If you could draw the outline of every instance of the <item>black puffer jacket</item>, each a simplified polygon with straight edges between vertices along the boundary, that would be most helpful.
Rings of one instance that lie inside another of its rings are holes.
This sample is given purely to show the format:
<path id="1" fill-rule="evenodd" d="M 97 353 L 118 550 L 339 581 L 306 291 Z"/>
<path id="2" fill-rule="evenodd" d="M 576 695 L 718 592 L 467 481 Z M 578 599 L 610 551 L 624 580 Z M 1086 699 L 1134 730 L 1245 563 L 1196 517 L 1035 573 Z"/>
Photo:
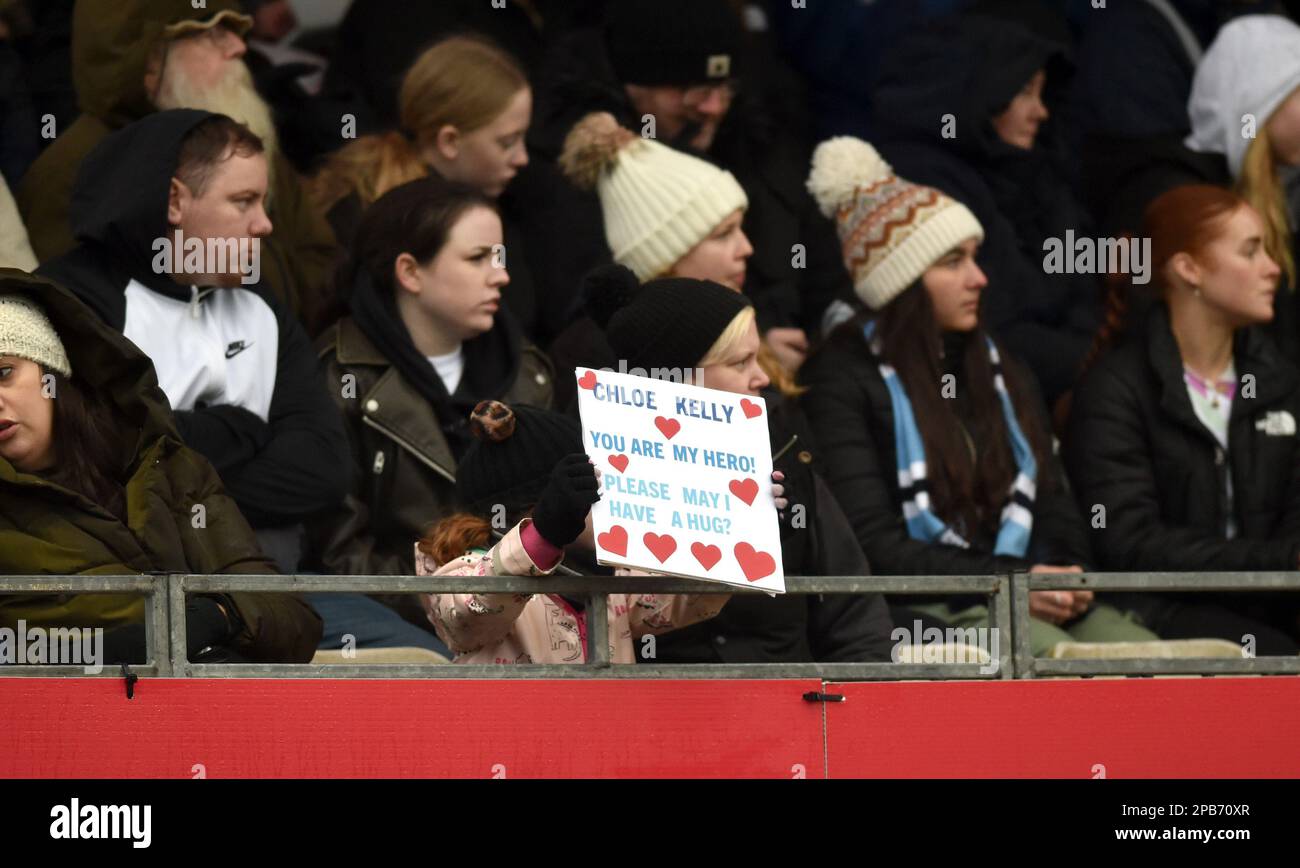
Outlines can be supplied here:
<path id="1" fill-rule="evenodd" d="M 1083 510 L 1093 516 L 1096 505 L 1104 506 L 1105 525 L 1092 531 L 1100 564 L 1104 569 L 1131 571 L 1210 571 L 1296 569 L 1300 552 L 1300 453 L 1295 422 L 1300 416 L 1300 375 L 1262 332 L 1252 329 L 1238 333 L 1234 353 L 1236 371 L 1244 385 L 1253 376 L 1254 398 L 1240 392 L 1232 405 L 1226 454 L 1196 416 L 1187 393 L 1180 357 L 1164 306 L 1157 306 L 1131 338 L 1105 355 L 1087 375 L 1075 394 L 1065 456 Z M 1225 539 L 1228 472 L 1233 480 L 1233 511 L 1239 532 L 1236 540 Z"/>
<path id="2" fill-rule="evenodd" d="M 757 595 L 734 595 L 720 614 L 709 620 L 658 637 L 655 663 L 722 662 L 732 663 L 884 661 L 890 659 L 892 620 L 881 594 L 829 595 L 786 594 L 773 598 Z M 861 576 L 870 571 L 845 515 L 819 475 L 810 430 L 798 404 L 773 393 L 766 396 L 770 414 L 769 433 L 774 454 L 781 453 L 773 467 L 785 473 L 786 492 L 793 508 L 803 506 L 801 521 L 783 521 L 781 541 L 784 572 L 788 575 Z"/>
<path id="3" fill-rule="evenodd" d="M 804 364 L 802 379 L 811 387 L 802 400 L 827 465 L 826 479 L 843 508 L 875 573 L 901 575 L 982 575 L 1027 569 L 1037 562 L 1087 566 L 1090 560 L 1084 523 L 1066 487 L 1061 468 L 1055 458 L 1039 470 L 1039 489 L 1033 512 L 1033 532 L 1025 559 L 993 554 L 993 540 L 975 536 L 968 549 L 919 541 L 909 537 L 903 518 L 897 473 L 893 410 L 888 390 L 871 355 L 857 319 L 838 330 L 821 350 Z M 1031 389 L 1032 378 L 1003 352 L 1003 366 L 1014 370 L 1016 381 Z M 1047 427 L 1046 414 L 1036 396 L 1037 418 L 1020 423 Z M 1045 484 L 1050 474 L 1055 484 Z"/>

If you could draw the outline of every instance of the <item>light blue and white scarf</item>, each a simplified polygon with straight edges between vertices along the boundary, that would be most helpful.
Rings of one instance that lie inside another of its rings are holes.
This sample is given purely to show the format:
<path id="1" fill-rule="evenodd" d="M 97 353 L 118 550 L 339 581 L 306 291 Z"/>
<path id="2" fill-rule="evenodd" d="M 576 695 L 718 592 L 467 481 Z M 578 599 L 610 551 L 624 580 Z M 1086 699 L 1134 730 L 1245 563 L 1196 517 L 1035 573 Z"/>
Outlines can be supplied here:
<path id="1" fill-rule="evenodd" d="M 927 467 L 923 440 L 917 426 L 910 400 L 896 371 L 880 359 L 880 343 L 874 332 L 875 322 L 868 322 L 864 331 L 890 396 L 894 420 L 897 472 L 905 522 L 910 538 L 929 543 L 936 542 L 968 549 L 970 543 L 932 511 L 927 479 Z M 994 551 L 998 555 L 1024 557 L 1031 537 L 1037 472 L 1036 460 L 1017 419 L 1003 376 L 999 353 L 992 341 L 986 337 L 995 388 L 1000 400 L 1018 472 L 1011 486 L 1007 503 L 1002 511 L 1001 523 Z"/>

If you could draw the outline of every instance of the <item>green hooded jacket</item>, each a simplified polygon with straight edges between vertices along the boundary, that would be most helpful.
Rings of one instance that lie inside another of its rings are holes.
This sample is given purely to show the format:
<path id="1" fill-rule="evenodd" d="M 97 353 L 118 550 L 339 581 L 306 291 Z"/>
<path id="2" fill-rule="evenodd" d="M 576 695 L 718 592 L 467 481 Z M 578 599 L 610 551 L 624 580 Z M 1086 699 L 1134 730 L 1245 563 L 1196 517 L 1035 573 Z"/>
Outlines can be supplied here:
<path id="1" fill-rule="evenodd" d="M 21 292 L 41 305 L 62 340 L 72 365 L 73 382 L 110 400 L 129 429 L 122 459 L 126 506 L 126 523 L 81 495 L 35 475 L 22 473 L 0 457 L 0 575 L 132 575 L 158 572 L 208 574 L 273 574 L 277 571 L 261 552 L 255 536 L 208 461 L 182 443 L 150 360 L 127 339 L 103 324 L 89 308 L 56 284 L 13 269 L 0 269 L 0 293 Z M 323 630 L 319 616 L 295 594 L 235 594 L 215 595 L 231 614 L 239 632 L 227 645 L 245 658 L 261 662 L 309 662 Z M 13 627 L 19 619 L 44 627 L 115 627 L 144 620 L 144 598 L 128 594 L 0 595 L 0 626 Z"/>
<path id="2" fill-rule="evenodd" d="M 73 79 L 82 113 L 69 128 L 58 135 L 26 172 L 15 195 L 36 256 L 42 263 L 75 247 L 68 210 L 78 170 L 90 151 L 110 133 L 156 110 L 145 90 L 144 79 L 149 56 L 179 22 L 209 22 L 221 15 L 237 27 L 248 22 L 236 0 L 206 0 L 204 9 L 194 9 L 192 0 L 78 0 L 74 10 L 72 49 Z M 338 245 L 324 216 L 312 208 L 291 165 L 278 153 L 274 160 L 268 210 L 274 229 L 263 245 L 262 279 L 280 301 L 299 318 L 312 315 L 319 307 L 330 282 Z"/>

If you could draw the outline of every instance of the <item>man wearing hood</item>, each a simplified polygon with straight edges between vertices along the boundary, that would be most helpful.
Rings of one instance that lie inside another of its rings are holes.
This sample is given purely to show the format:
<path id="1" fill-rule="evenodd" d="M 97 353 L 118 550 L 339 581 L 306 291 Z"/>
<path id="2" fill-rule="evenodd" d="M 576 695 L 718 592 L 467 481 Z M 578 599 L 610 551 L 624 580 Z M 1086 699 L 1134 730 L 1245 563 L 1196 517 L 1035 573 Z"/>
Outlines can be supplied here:
<path id="1" fill-rule="evenodd" d="M 308 338 L 296 321 L 257 280 L 261 242 L 274 228 L 266 215 L 267 161 L 259 138 L 226 116 L 185 109 L 154 113 L 108 136 L 86 159 L 72 195 L 71 210 L 79 246 L 39 269 L 75 291 L 109 326 L 119 329 L 152 358 L 185 442 L 211 461 L 266 549 L 287 573 L 298 569 L 301 522 L 338 504 L 347 488 L 347 444 L 341 421 L 325 391 Z"/>
<path id="2" fill-rule="evenodd" d="M 244 60 L 244 35 L 252 24 L 235 0 L 209 0 L 199 8 L 189 0 L 122 0 L 114 3 L 80 0 L 74 10 L 72 46 L 73 76 L 82 113 L 69 128 L 61 132 L 26 173 L 16 195 L 38 259 L 43 262 L 68 251 L 75 245 L 70 207 L 74 177 L 87 155 L 110 133 L 157 110 L 180 108 L 204 109 L 226 114 L 248 125 L 266 144 L 272 180 L 268 209 L 277 229 L 265 244 L 265 283 L 282 303 L 298 318 L 311 317 L 328 282 L 336 245 L 328 224 L 308 206 L 297 178 L 288 162 L 278 153 L 271 111 L 254 89 Z"/>
<path id="3" fill-rule="evenodd" d="M 208 574 L 267 574 L 276 572 L 208 461 L 180 441 L 169 406 L 149 359 L 66 290 L 46 280 L 8 269 L 0 270 L 0 347 L 5 387 L 0 394 L 0 482 L 0 573 L 15 575 L 118 575 L 166 572 Z M 297 595 L 282 593 L 191 594 L 187 601 L 187 641 L 192 662 L 308 662 L 322 633 L 320 618 Z M 0 595 L 0 627 L 104 628 L 104 664 L 143 660 L 144 598 L 129 594 Z M 34 385 L 35 400 L 25 400 L 15 369 L 35 361 L 43 375 Z M 101 496 L 86 483 L 87 471 L 102 484 Z M 50 455 L 46 462 L 33 459 L 37 453 Z"/>
<path id="4" fill-rule="evenodd" d="M 782 362 L 792 371 L 802 363 L 810 338 L 819 333 L 823 312 L 833 300 L 853 297 L 831 224 L 822 217 L 803 185 L 802 170 L 810 158 L 802 142 L 792 140 L 789 130 L 778 130 L 760 108 L 758 95 L 743 89 L 752 79 L 741 66 L 747 49 L 740 23 L 727 0 L 622 0 L 609 6 L 604 30 L 579 30 L 557 43 L 551 62 L 539 73 L 538 100 L 530 135 L 530 149 L 546 158 L 557 158 L 571 129 L 591 112 L 608 111 L 624 126 L 715 163 L 736 176 L 750 201 L 742 228 L 754 247 L 743 292 L 755 302 L 760 329 Z M 593 196 L 560 190 L 551 192 L 554 216 L 547 218 L 544 203 L 533 211 L 521 208 L 545 237 L 529 241 L 529 250 L 545 251 L 558 267 L 572 270 L 569 280 L 550 280 L 549 285 L 573 285 L 587 269 L 609 259 L 598 204 Z M 514 195 L 527 196 L 534 185 L 522 175 Z M 570 307 L 559 305 L 565 316 L 559 323 L 566 326 Z M 534 177 L 545 169 L 535 160 Z"/>

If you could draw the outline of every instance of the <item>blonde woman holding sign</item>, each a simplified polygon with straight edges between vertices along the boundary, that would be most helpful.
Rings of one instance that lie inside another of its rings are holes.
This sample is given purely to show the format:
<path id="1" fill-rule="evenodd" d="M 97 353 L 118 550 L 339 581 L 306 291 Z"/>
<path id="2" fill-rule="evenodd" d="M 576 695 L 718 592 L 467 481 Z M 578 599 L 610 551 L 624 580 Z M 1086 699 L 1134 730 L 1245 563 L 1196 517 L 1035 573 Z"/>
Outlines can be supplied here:
<path id="1" fill-rule="evenodd" d="M 676 278 L 652 281 L 641 287 L 632 271 L 617 265 L 596 270 L 587 280 L 587 294 L 604 296 L 605 303 L 619 307 L 609 321 L 607 336 L 616 354 L 632 369 L 699 370 L 703 387 L 757 398 L 771 382 L 759 360 L 761 342 L 754 309 L 746 297 L 713 281 Z M 750 594 L 735 597 L 718 616 L 657 640 L 655 661 L 663 663 L 702 662 L 760 663 L 773 662 L 852 662 L 890 659 L 892 621 L 882 596 L 876 595 L 782 595 L 774 599 Z M 815 469 L 814 449 L 796 405 L 770 395 L 766 406 L 780 516 L 782 559 L 786 575 L 858 576 L 870 573 L 850 525 Z"/>

